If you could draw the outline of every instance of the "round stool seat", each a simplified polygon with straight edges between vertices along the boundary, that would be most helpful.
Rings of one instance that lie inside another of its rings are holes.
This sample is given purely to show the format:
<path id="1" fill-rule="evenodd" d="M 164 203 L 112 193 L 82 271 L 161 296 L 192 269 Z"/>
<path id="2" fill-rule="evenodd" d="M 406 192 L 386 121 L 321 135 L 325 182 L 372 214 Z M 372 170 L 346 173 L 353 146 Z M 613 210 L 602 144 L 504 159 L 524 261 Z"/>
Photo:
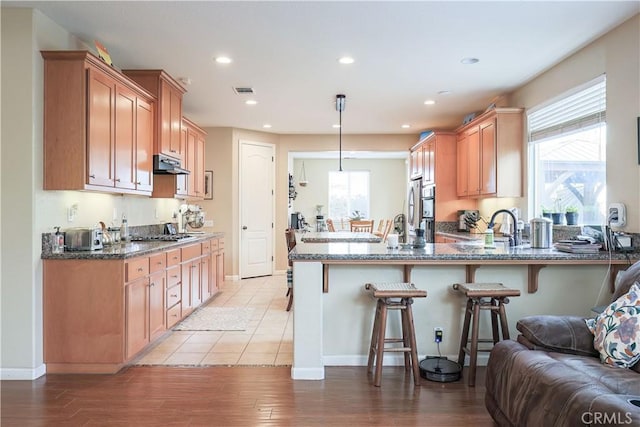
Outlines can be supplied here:
<path id="1" fill-rule="evenodd" d="M 459 284 L 454 284 L 453 289 L 464 293 L 468 298 L 497 297 L 513 297 L 520 296 L 520 290 L 505 287 L 502 283 L 461 283 Z"/>

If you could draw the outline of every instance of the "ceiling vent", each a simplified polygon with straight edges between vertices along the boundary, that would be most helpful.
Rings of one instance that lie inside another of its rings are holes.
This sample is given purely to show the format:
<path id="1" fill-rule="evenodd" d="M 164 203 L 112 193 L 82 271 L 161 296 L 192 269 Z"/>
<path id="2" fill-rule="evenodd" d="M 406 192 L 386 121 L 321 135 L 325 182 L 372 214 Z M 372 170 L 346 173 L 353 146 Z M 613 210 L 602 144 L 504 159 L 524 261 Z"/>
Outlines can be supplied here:
<path id="1" fill-rule="evenodd" d="M 250 94 L 248 95 L 255 94 L 255 93 L 254 89 L 250 87 L 234 87 L 234 92 L 239 95 L 240 95 Z"/>

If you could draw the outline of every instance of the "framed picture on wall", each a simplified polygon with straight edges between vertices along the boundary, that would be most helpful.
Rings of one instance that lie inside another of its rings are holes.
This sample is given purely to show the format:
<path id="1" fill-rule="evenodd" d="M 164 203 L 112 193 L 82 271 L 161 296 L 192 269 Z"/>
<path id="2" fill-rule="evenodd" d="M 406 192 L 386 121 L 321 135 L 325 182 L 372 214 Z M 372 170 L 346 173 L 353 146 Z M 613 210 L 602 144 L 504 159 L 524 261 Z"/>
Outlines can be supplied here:
<path id="1" fill-rule="evenodd" d="M 212 200 L 213 198 L 213 171 L 208 170 L 206 171 L 205 172 L 204 185 L 205 195 L 205 200 Z"/>

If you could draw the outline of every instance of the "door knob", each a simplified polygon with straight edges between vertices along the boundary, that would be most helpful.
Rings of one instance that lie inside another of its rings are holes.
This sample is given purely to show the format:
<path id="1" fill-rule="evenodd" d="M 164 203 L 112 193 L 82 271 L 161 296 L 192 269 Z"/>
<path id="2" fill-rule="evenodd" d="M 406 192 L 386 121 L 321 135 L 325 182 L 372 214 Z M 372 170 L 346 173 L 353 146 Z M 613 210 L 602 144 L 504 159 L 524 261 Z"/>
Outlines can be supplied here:
<path id="1" fill-rule="evenodd" d="M 247 226 L 243 226 L 242 228 L 243 230 L 247 230 Z"/>

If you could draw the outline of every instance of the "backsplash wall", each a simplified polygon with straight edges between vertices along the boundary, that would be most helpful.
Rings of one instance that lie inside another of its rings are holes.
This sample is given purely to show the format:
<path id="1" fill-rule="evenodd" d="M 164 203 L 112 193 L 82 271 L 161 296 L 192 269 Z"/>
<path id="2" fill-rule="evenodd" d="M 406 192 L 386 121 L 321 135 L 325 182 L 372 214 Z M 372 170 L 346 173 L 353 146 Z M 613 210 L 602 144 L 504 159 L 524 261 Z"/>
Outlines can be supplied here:
<path id="1" fill-rule="evenodd" d="M 172 215 L 176 212 L 183 201 L 174 199 L 156 199 L 140 196 L 118 195 L 73 191 L 37 191 L 39 209 L 47 214 L 42 216 L 39 224 L 41 228 L 40 233 L 50 232 L 56 226 L 60 226 L 63 232 L 66 228 L 95 226 L 101 220 L 107 225 L 119 225 L 124 212 L 130 226 L 135 226 L 173 222 Z M 73 204 L 77 205 L 77 213 L 73 222 L 68 222 L 67 211 Z M 116 220 L 112 221 L 115 213 Z"/>

